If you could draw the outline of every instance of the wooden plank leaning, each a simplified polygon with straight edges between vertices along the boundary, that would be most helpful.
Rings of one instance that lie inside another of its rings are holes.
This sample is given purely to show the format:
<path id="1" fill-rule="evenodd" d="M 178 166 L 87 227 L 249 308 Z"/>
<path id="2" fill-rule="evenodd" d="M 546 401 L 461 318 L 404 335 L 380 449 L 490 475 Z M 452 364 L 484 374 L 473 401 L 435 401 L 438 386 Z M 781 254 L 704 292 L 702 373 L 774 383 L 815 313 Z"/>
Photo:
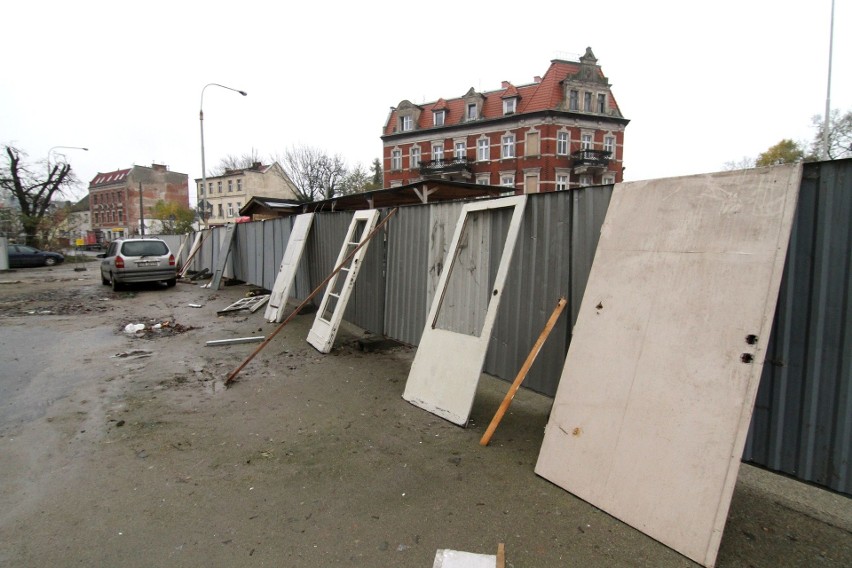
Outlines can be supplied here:
<path id="1" fill-rule="evenodd" d="M 379 222 L 376 226 L 363 241 L 350 252 L 338 265 L 308 296 L 305 300 L 294 309 L 291 313 L 240 365 L 229 374 L 225 382 L 225 386 L 229 387 L 241 371 L 299 312 L 302 308 L 306 306 L 325 286 L 351 259 L 358 251 L 370 241 L 397 212 L 399 208 L 393 208 L 383 220 Z"/>
<path id="2" fill-rule="evenodd" d="M 561 297 L 528 356 L 509 389 L 491 422 L 480 440 L 480 445 L 484 446 L 488 445 L 493 434 L 503 417 L 516 393 L 522 384 L 544 343 L 555 325 L 567 302 L 566 298 Z"/>

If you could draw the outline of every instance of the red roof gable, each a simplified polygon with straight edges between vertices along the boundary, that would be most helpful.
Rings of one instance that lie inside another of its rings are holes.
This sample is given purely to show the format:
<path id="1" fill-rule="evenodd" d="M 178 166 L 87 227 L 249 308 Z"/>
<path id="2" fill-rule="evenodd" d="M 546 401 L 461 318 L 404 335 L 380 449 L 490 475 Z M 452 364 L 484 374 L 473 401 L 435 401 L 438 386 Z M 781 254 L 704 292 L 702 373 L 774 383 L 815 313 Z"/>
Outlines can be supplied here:
<path id="1" fill-rule="evenodd" d="M 539 80 L 527 85 L 515 86 L 508 82 L 503 82 L 503 86 L 498 90 L 480 93 L 483 98 L 480 118 L 485 119 L 503 117 L 503 97 L 518 97 L 517 113 L 528 113 L 559 108 L 564 99 L 563 80 L 575 76 L 581 69 L 581 63 L 561 60 L 553 60 L 545 75 Z M 446 110 L 444 126 L 450 126 L 463 123 L 465 119 L 466 101 L 464 96 L 447 100 L 440 98 L 435 102 L 417 105 L 424 111 L 420 113 L 417 129 L 425 129 L 433 127 L 433 111 Z M 391 113 L 382 135 L 398 133 L 399 112 L 395 108 Z M 609 107 L 618 112 L 618 106 L 611 92 L 608 97 Z M 596 72 L 603 79 L 603 72 L 598 68 Z"/>
<path id="2" fill-rule="evenodd" d="M 123 182 L 131 170 L 130 168 L 104 173 L 97 173 L 90 183 L 90 188 L 99 185 L 108 185 Z"/>

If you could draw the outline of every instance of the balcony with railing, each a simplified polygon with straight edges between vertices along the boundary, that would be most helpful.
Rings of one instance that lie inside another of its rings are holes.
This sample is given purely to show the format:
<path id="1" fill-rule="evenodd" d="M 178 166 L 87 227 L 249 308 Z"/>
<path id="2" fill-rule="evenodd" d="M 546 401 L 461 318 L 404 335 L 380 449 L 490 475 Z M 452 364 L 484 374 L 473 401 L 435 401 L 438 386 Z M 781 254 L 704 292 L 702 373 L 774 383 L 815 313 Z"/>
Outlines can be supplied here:
<path id="1" fill-rule="evenodd" d="M 611 151 L 590 149 L 582 149 L 575 152 L 571 155 L 573 169 L 576 174 L 591 173 L 597 173 L 607 169 L 611 155 Z"/>
<path id="2" fill-rule="evenodd" d="M 459 174 L 464 177 L 471 177 L 473 173 L 472 161 L 466 157 L 456 157 L 449 159 L 422 161 L 420 163 L 420 172 L 423 177 L 446 177 L 455 174 Z"/>

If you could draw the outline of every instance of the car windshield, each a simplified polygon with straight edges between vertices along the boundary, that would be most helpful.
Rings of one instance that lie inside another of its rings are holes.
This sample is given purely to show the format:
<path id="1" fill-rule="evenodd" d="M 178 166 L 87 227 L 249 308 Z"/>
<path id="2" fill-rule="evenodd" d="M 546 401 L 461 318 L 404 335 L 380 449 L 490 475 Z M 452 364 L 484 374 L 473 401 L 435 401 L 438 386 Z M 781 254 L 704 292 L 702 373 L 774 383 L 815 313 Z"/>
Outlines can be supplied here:
<path id="1" fill-rule="evenodd" d="M 164 242 L 160 241 L 151 240 L 149 241 L 139 241 L 125 242 L 122 247 L 122 254 L 129 256 L 158 256 L 168 254 L 168 247 Z"/>

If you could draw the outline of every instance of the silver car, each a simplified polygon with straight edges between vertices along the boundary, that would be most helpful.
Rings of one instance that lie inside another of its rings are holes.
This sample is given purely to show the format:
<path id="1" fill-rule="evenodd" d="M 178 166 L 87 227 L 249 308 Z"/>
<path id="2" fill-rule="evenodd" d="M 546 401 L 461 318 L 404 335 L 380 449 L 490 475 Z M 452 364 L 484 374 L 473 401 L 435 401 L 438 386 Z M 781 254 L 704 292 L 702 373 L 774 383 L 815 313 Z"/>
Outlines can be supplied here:
<path id="1" fill-rule="evenodd" d="M 169 287 L 176 285 L 177 271 L 176 260 L 174 255 L 163 240 L 154 238 L 129 238 L 116 240 L 110 243 L 106 253 L 98 255 L 101 260 L 101 276 L 103 285 L 112 285 L 113 290 L 119 290 L 126 284 L 162 281 Z"/>

